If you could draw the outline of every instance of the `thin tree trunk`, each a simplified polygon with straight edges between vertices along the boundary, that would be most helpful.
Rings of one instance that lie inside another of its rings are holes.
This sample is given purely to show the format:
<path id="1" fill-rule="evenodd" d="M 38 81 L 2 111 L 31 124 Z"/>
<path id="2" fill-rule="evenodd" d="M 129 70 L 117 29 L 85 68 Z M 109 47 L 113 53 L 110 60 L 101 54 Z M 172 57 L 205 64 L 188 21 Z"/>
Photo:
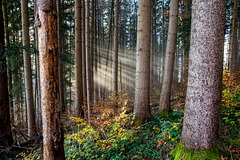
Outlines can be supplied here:
<path id="1" fill-rule="evenodd" d="M 160 98 L 159 108 L 160 116 L 166 116 L 171 109 L 170 110 L 170 105 L 171 89 L 173 78 L 173 74 L 174 62 L 176 46 L 177 35 L 178 17 L 178 0 L 171 0 L 170 5 L 170 20 L 169 26 L 168 37 L 166 55 L 165 65 L 163 75 L 163 81 Z M 163 113 L 163 115 L 160 114 Z"/>
<path id="2" fill-rule="evenodd" d="M 59 74 L 58 69 L 59 61 L 57 41 L 57 25 L 56 12 L 57 10 L 55 1 L 38 0 L 38 12 L 37 16 L 35 20 L 35 24 L 38 28 L 38 37 L 40 68 L 41 94 L 42 110 L 43 132 L 43 159 L 50 160 L 65 160 L 64 150 L 63 145 L 63 132 L 62 127 L 60 121 L 60 106 L 59 83 Z"/>
<path id="3" fill-rule="evenodd" d="M 116 99 L 118 94 L 118 50 L 119 46 L 118 41 L 119 22 L 119 0 L 115 0 L 115 16 L 114 21 L 115 19 L 114 28 L 114 48 L 113 65 L 113 91 L 112 89 L 113 95 L 113 99 Z"/>
<path id="4" fill-rule="evenodd" d="M 94 57 L 95 55 L 94 64 L 95 67 L 94 70 L 95 75 L 94 80 L 94 103 L 97 103 L 98 101 L 98 96 L 99 98 L 98 91 L 98 84 L 99 86 L 98 81 L 98 57 L 99 59 L 97 49 L 98 45 L 97 40 L 98 36 L 97 38 L 98 33 L 97 22 L 97 6 L 98 8 L 97 0 L 93 0 L 96 2 L 94 2 L 94 6 L 93 11 L 94 9 L 94 26 L 95 30 L 94 43 L 95 41 L 94 46 Z"/>
<path id="5" fill-rule="evenodd" d="M 22 23 L 23 37 L 23 45 L 25 48 L 23 52 L 24 68 L 24 73 L 25 87 L 25 91 L 27 110 L 28 128 L 28 134 L 31 138 L 35 133 L 36 135 L 36 127 L 35 118 L 34 105 L 33 94 L 32 75 L 31 62 L 31 58 L 28 52 L 30 46 L 29 29 L 29 25 L 28 6 L 28 0 L 21 0 Z"/>
<path id="6" fill-rule="evenodd" d="M 82 3 L 82 68 L 83 84 L 83 93 L 84 105 L 86 105 L 87 95 L 87 89 L 86 74 L 86 53 L 85 38 L 85 0 L 83 0 Z"/>
<path id="7" fill-rule="evenodd" d="M 12 64 L 10 56 L 9 59 L 7 56 L 7 71 L 8 83 L 9 99 L 10 116 L 10 120 L 13 122 L 14 122 L 14 118 L 13 105 L 13 97 L 11 92 L 12 88 L 12 73 L 11 68 Z M 2 7 L 3 11 L 4 27 L 5 42 L 5 46 L 9 47 L 8 46 L 10 45 L 10 41 L 8 27 L 8 15 L 7 6 L 6 2 L 3 2 Z"/>
<path id="8" fill-rule="evenodd" d="M 151 114 L 149 104 L 149 95 L 150 67 L 150 49 L 151 21 L 151 1 L 147 0 L 138 0 L 138 26 L 137 31 L 138 29 L 137 36 L 137 57 L 136 72 L 135 93 L 134 111 L 136 122 L 137 123 L 141 123 L 145 120 L 149 120 L 151 118 Z"/>
<path id="9" fill-rule="evenodd" d="M 60 58 L 59 59 L 59 85 L 60 89 L 59 87 L 60 95 L 60 107 L 62 112 L 65 112 L 64 94 L 64 88 L 63 71 L 63 64 Z M 58 29 L 57 27 L 58 41 L 58 51 L 59 57 L 62 53 L 62 46 L 61 31 L 62 31 L 61 26 L 61 17 L 62 13 L 61 8 L 61 0 L 57 0 L 57 12 L 58 16 L 57 21 L 57 25 Z"/>
<path id="10" fill-rule="evenodd" d="M 6 59 L 4 56 L 3 45 L 4 47 L 4 26 L 3 19 L 2 4 L 2 0 L 0 0 L 0 78 L 0 122 L 0 142 L 1 146 L 7 146 L 7 147 L 12 145 L 13 141 L 12 135 L 10 122 L 9 103 L 7 79 L 6 64 Z"/>
<path id="11" fill-rule="evenodd" d="M 83 93 L 82 74 L 82 45 L 81 24 L 81 0 L 76 0 L 75 3 L 75 62 L 76 60 L 75 69 L 75 84 L 76 88 L 75 97 L 75 115 L 79 117 L 83 118 L 84 114 L 82 107 L 83 103 Z"/>
<path id="12" fill-rule="evenodd" d="M 92 98 L 91 81 L 91 72 L 90 67 L 91 69 L 90 56 L 90 42 L 89 35 L 90 37 L 89 30 L 89 8 L 90 0 L 87 0 L 86 9 L 86 18 L 85 25 L 86 23 L 85 30 L 85 35 L 86 41 L 85 39 L 86 47 L 86 74 L 87 90 L 87 98 L 88 114 L 88 122 L 90 125 L 91 112 L 90 114 L 91 110 L 91 106 L 90 103 L 92 102 Z"/>
<path id="13" fill-rule="evenodd" d="M 222 87 L 223 57 L 224 39 L 225 17 L 226 13 L 225 6 L 225 1 L 219 0 L 209 0 L 202 3 L 198 0 L 193 0 L 192 7 L 191 41 L 189 62 L 189 71 L 187 95 L 185 107 L 182 136 L 182 141 L 186 146 L 187 148 L 197 150 L 201 148 L 211 148 L 215 146 L 220 137 L 221 131 L 221 101 Z M 212 10 L 213 6 L 216 9 Z"/>

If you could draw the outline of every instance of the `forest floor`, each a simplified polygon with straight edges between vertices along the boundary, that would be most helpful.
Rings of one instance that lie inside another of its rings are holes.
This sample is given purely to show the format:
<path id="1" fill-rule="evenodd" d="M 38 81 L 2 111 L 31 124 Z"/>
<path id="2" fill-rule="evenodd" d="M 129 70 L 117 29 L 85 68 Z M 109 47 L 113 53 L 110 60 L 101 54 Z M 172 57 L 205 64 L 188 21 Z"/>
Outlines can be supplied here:
<path id="1" fill-rule="evenodd" d="M 142 159 L 148 160 L 161 159 L 173 159 L 169 154 L 173 148 L 175 148 L 181 137 L 183 122 L 185 94 L 186 88 L 186 83 L 174 83 L 171 105 L 174 111 L 166 118 L 159 118 L 156 114 L 159 96 L 159 88 L 153 88 L 151 94 L 151 104 L 153 117 L 151 121 L 138 126 L 133 126 L 133 117 L 132 110 L 134 100 L 127 94 L 120 94 L 118 101 L 118 107 L 113 108 L 113 101 L 111 97 L 107 100 L 98 102 L 100 103 L 94 105 L 92 110 L 91 125 L 88 125 L 87 121 L 83 119 L 63 115 L 62 119 L 64 125 L 65 139 L 64 143 L 66 159 Z M 237 74 L 230 76 L 228 72 L 223 75 L 222 113 L 222 139 L 217 145 L 221 155 L 221 160 L 234 159 L 240 159 L 240 78 L 240 74 Z M 9 157 L 16 157 L 13 159 L 42 159 L 42 146 L 39 140 L 25 146 L 20 150 L 6 150 L 1 159 L 11 159 Z"/>

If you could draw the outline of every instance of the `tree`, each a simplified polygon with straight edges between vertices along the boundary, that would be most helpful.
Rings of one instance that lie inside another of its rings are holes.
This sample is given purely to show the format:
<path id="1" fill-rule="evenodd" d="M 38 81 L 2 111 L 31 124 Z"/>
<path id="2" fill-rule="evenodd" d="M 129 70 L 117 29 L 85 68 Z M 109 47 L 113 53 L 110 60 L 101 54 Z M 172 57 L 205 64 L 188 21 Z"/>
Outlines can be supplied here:
<path id="1" fill-rule="evenodd" d="M 6 59 L 4 56 L 4 26 L 3 19 L 2 4 L 2 0 L 0 0 L 0 78 L 0 122 L 0 142 L 1 146 L 11 146 L 13 142 L 13 138 L 12 137 L 10 121 L 9 104 L 8 94 L 7 75 Z"/>
<path id="2" fill-rule="evenodd" d="M 65 110 L 64 95 L 64 87 L 63 70 L 63 63 L 59 57 L 59 82 L 60 86 L 59 84 L 60 89 L 59 87 L 60 95 L 60 104 L 62 112 L 66 111 Z M 62 51 L 62 39 L 61 35 L 62 37 L 61 30 L 62 32 L 61 21 L 62 23 L 61 18 L 62 17 L 61 14 L 62 14 L 61 7 L 61 0 L 57 0 L 57 9 L 58 14 L 57 18 L 58 34 L 58 54 L 61 55 Z"/>
<path id="3" fill-rule="evenodd" d="M 29 24 L 28 7 L 28 0 L 22 0 L 21 3 L 22 22 L 23 38 L 23 45 L 25 48 L 23 51 L 24 69 L 25 90 L 27 109 L 28 128 L 28 134 L 31 138 L 36 132 L 36 128 L 35 117 L 34 109 L 33 94 L 32 75 L 31 62 L 31 58 L 28 52 L 28 51 L 30 47 L 29 28 Z"/>
<path id="4" fill-rule="evenodd" d="M 58 57 L 57 35 L 56 4 L 55 0 L 44 1 L 46 0 L 38 0 L 38 6 L 37 13 L 35 21 L 35 26 L 38 27 L 38 38 L 39 54 L 40 70 L 41 92 L 42 111 L 43 137 L 43 159 L 53 160 L 64 160 L 65 158 L 63 144 L 63 132 L 62 127 L 60 121 L 60 110 L 59 81 L 59 77 L 58 66 L 59 62 Z"/>
<path id="5" fill-rule="evenodd" d="M 83 96 L 82 71 L 82 45 L 81 24 L 81 0 L 76 0 L 75 3 L 75 62 L 76 60 L 75 69 L 75 77 L 76 87 L 75 100 L 75 104 L 76 116 L 82 117 L 83 119 L 84 113 L 82 108 L 83 102 Z"/>
<path id="6" fill-rule="evenodd" d="M 166 58 L 165 63 L 163 78 L 163 82 L 161 91 L 159 107 L 160 112 L 160 116 L 164 116 L 170 112 L 170 105 L 171 89 L 173 78 L 173 74 L 174 62 L 176 47 L 177 36 L 178 18 L 178 0 L 171 0 L 170 3 L 170 14 L 169 27 L 167 45 L 167 49 L 165 55 Z"/>
<path id="7" fill-rule="evenodd" d="M 90 15 L 89 10 L 90 0 L 87 0 L 86 3 L 86 7 L 85 11 L 86 11 L 85 17 L 86 15 L 85 24 L 85 35 L 86 41 L 85 39 L 86 55 L 86 74 L 87 90 L 87 98 L 88 114 L 88 122 L 90 125 L 90 115 L 91 117 L 90 113 L 91 109 L 90 102 L 92 102 L 92 98 L 91 81 L 91 73 L 90 56 L 90 49 L 89 28 L 90 30 L 89 25 L 89 13 Z"/>
<path id="8" fill-rule="evenodd" d="M 151 1 L 147 0 L 138 0 L 138 19 L 137 46 L 137 57 L 136 72 L 135 93 L 134 112 L 136 120 L 137 123 L 141 122 L 145 120 L 148 120 L 151 116 L 149 105 L 149 95 L 150 67 L 150 49 L 151 21 Z"/>
<path id="9" fill-rule="evenodd" d="M 118 29 L 119 25 L 119 0 L 115 0 L 115 19 L 114 19 L 115 21 L 114 26 L 115 24 L 114 29 L 114 48 L 113 65 L 113 98 L 115 99 L 117 97 L 118 87 L 118 36 L 119 32 L 118 34 L 119 28 Z"/>
<path id="10" fill-rule="evenodd" d="M 226 12 L 225 7 L 225 1 L 221 0 L 193 0 L 192 5 L 191 44 L 190 48 L 189 67 L 187 97 L 185 106 L 183 127 L 182 136 L 182 143 L 189 149 L 194 149 L 195 151 L 202 148 L 210 148 L 214 147 L 219 139 L 221 132 L 221 103 L 222 83 L 223 61 L 224 34 L 225 22 L 225 16 Z"/>

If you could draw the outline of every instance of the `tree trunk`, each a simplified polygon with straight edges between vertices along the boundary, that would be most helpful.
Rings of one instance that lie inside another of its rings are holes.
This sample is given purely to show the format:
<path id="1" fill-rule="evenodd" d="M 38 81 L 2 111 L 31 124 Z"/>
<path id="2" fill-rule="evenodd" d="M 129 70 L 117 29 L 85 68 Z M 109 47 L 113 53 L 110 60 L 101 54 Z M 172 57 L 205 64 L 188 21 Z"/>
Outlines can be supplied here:
<path id="1" fill-rule="evenodd" d="M 169 27 L 167 45 L 166 56 L 163 78 L 163 82 L 161 91 L 159 107 L 160 115 L 161 116 L 166 116 L 165 113 L 168 114 L 169 111 L 170 113 L 170 105 L 171 89 L 173 78 L 173 74 L 174 62 L 176 46 L 177 35 L 178 19 L 178 0 L 171 0 L 170 5 L 170 14 Z"/>
<path id="2" fill-rule="evenodd" d="M 188 80 L 187 97 L 185 107 L 183 128 L 182 135 L 182 141 L 186 146 L 188 148 L 197 150 L 201 148 L 210 148 L 216 145 L 218 139 L 219 139 L 221 131 L 221 103 L 223 62 L 224 33 L 225 23 L 225 1 L 219 0 L 193 0 L 192 7 L 191 41 L 189 63 L 189 73 Z"/>
<path id="3" fill-rule="evenodd" d="M 8 83 L 9 99 L 10 116 L 10 120 L 13 122 L 14 122 L 14 118 L 13 105 L 13 97 L 11 92 L 12 88 L 12 73 L 11 68 L 12 64 L 11 60 L 12 62 L 11 58 L 8 58 L 7 56 L 7 71 Z M 5 46 L 9 46 L 10 44 L 10 40 L 8 28 L 8 13 L 7 6 L 6 2 L 3 2 L 2 7 L 3 12 L 4 26 L 5 43 Z"/>
<path id="4" fill-rule="evenodd" d="M 65 111 L 64 94 L 64 88 L 63 71 L 63 64 L 60 58 L 59 59 L 59 85 L 60 89 L 59 87 L 60 95 L 60 108 L 63 113 Z M 57 13 L 58 15 L 57 22 L 58 42 L 58 51 L 59 57 L 62 53 L 62 46 L 61 31 L 62 31 L 61 26 L 61 17 L 62 13 L 61 8 L 61 0 L 57 0 Z"/>
<path id="5" fill-rule="evenodd" d="M 151 116 L 149 104 L 149 96 L 150 68 L 150 49 L 151 21 L 151 1 L 147 0 L 138 0 L 138 24 L 137 31 L 138 29 L 137 36 L 137 57 L 136 72 L 135 93 L 134 114 L 135 114 L 136 122 L 139 123 L 143 122 L 144 120 L 148 120 Z"/>
<path id="6" fill-rule="evenodd" d="M 22 22 L 23 38 L 23 45 L 25 48 L 23 51 L 24 69 L 24 75 L 25 87 L 25 91 L 27 110 L 28 128 L 28 134 L 31 138 L 36 132 L 35 113 L 34 111 L 33 92 L 32 77 L 31 60 L 30 53 L 29 55 L 28 51 L 30 47 L 29 29 L 29 25 L 28 6 L 28 0 L 22 0 L 21 3 Z"/>
<path id="7" fill-rule="evenodd" d="M 232 7 L 231 12 L 232 18 L 231 23 L 232 21 L 231 30 L 230 47 L 229 46 L 230 52 L 230 72 L 233 73 L 238 71 L 237 62 L 237 56 L 238 58 L 237 53 L 238 55 L 237 48 L 237 42 L 238 44 L 237 37 L 237 23 L 238 7 L 238 1 L 236 0 L 234 0 L 233 9 Z"/>
<path id="8" fill-rule="evenodd" d="M 118 39 L 119 23 L 119 0 L 115 0 L 115 19 L 114 19 L 115 21 L 114 26 L 115 24 L 114 29 L 114 49 L 113 64 L 114 62 L 113 71 L 113 99 L 117 98 L 118 88 L 118 47 L 119 47 L 118 43 Z"/>
<path id="9" fill-rule="evenodd" d="M 3 45 L 4 47 L 4 28 L 3 19 L 2 4 L 2 0 L 0 0 L 0 78 L 0 122 L 0 142 L 1 146 L 11 146 L 13 142 L 13 138 L 12 137 L 10 121 L 9 106 L 8 92 L 7 77 L 6 59 L 4 56 Z"/>
<path id="10" fill-rule="evenodd" d="M 87 89 L 86 74 L 86 53 L 85 38 L 85 1 L 83 0 L 82 3 L 82 68 L 83 84 L 83 93 L 84 105 L 85 105 L 87 98 Z"/>
<path id="11" fill-rule="evenodd" d="M 60 121 L 60 106 L 59 83 L 59 77 L 58 66 L 59 62 L 57 40 L 57 31 L 56 8 L 56 4 L 54 0 L 44 1 L 46 0 L 38 0 L 38 16 L 36 17 L 35 24 L 38 28 L 38 34 L 40 69 L 41 93 L 42 110 L 43 136 L 43 159 L 50 160 L 64 160 L 65 158 L 63 144 L 63 132 L 62 127 Z"/>
<path id="12" fill-rule="evenodd" d="M 90 42 L 89 35 L 90 37 L 89 31 L 90 27 L 89 29 L 89 10 L 90 0 L 87 0 L 86 7 L 86 15 L 85 19 L 86 17 L 85 23 L 86 21 L 85 25 L 86 23 L 85 30 L 85 35 L 86 41 L 85 39 L 86 47 L 86 74 L 87 90 L 87 97 L 88 113 L 88 122 L 90 125 L 90 120 L 91 112 L 90 114 L 91 109 L 90 102 L 92 102 L 92 98 L 91 81 L 91 71 L 90 67 L 91 69 L 90 54 Z"/>
<path id="13" fill-rule="evenodd" d="M 83 103 L 83 93 L 82 74 L 82 45 L 81 24 L 81 0 L 76 0 L 75 3 L 75 63 L 75 84 L 76 88 L 75 97 L 75 115 L 79 117 L 83 118 L 84 114 L 82 107 Z"/>

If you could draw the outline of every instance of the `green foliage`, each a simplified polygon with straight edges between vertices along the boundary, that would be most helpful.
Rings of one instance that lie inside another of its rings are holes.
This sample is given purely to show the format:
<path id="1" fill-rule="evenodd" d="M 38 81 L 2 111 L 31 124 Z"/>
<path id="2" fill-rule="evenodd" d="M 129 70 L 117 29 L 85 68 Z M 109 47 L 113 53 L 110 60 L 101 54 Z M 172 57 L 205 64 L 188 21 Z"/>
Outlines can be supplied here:
<path id="1" fill-rule="evenodd" d="M 129 129 L 132 124 L 131 120 L 133 116 L 132 114 L 126 114 L 126 110 L 127 109 L 123 108 L 119 116 L 114 117 L 111 121 L 105 121 L 103 127 L 99 129 L 99 128 L 94 129 L 93 127 L 88 125 L 84 120 L 77 118 L 72 118 L 77 124 L 78 128 L 78 132 L 66 135 L 65 144 L 66 156 L 70 159 L 74 158 L 79 159 L 94 159 L 98 158 L 105 159 L 111 157 L 117 150 L 123 151 L 125 150 L 125 146 L 133 142 L 133 139 L 135 134 L 134 130 Z"/>
<path id="2" fill-rule="evenodd" d="M 176 148 L 171 151 L 170 154 L 171 155 L 174 157 L 174 160 L 217 160 L 221 159 L 221 156 L 218 149 L 217 148 L 211 149 L 206 149 L 204 148 L 197 151 L 192 150 L 194 149 L 189 150 L 182 142 L 179 142 Z"/>
<path id="3" fill-rule="evenodd" d="M 168 118 L 164 120 L 158 117 L 154 117 L 152 121 L 137 127 L 133 127 L 134 118 L 132 114 L 126 114 L 126 108 L 123 108 L 120 114 L 116 116 L 111 120 L 106 120 L 100 129 L 91 127 L 92 126 L 87 125 L 85 121 L 77 118 L 73 118 L 78 128 L 78 132 L 75 132 L 66 136 L 65 143 L 65 151 L 67 159 L 132 159 L 159 159 L 159 157 L 168 158 L 168 154 L 175 144 L 180 140 L 180 136 L 182 125 L 182 120 L 183 112 L 176 111 L 170 114 Z"/>
<path id="4" fill-rule="evenodd" d="M 169 116 L 169 111 L 166 109 L 164 109 L 158 114 L 159 118 L 165 118 Z"/>
<path id="5" fill-rule="evenodd" d="M 239 116 L 240 114 L 240 86 L 238 86 L 232 89 L 226 89 L 223 91 L 222 102 L 222 128 L 224 131 L 224 135 L 230 137 L 235 140 L 240 138 L 240 130 L 239 132 L 240 124 Z"/>

